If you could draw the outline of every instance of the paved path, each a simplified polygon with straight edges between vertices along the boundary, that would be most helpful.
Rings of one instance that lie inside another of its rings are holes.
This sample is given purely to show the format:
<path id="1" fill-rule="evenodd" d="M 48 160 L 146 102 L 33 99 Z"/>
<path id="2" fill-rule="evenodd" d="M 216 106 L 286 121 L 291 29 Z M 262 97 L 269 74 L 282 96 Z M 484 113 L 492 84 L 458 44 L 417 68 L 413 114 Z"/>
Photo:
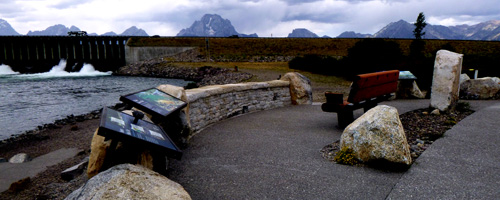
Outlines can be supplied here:
<path id="1" fill-rule="evenodd" d="M 15 164 L 7 162 L 3 163 L 0 163 L 0 193 L 8 189 L 12 183 L 27 177 L 33 178 L 35 176 L 39 173 L 47 169 L 47 167 L 57 164 L 67 159 L 74 157 L 80 150 L 73 148 L 65 149 L 60 149 L 41 156 L 37 157 L 30 161 L 25 163 L 21 163 Z"/>
<path id="2" fill-rule="evenodd" d="M 184 186 L 194 199 L 388 199 L 400 199 L 413 198 L 417 199 L 438 198 L 446 199 L 465 198 L 481 198 L 488 199 L 500 197 L 500 176 L 499 131 L 498 126 L 500 110 L 500 101 L 475 101 L 471 103 L 477 112 L 464 120 L 447 133 L 445 137 L 435 142 L 416 162 L 409 171 L 404 173 L 386 172 L 370 168 L 346 166 L 332 163 L 322 158 L 319 151 L 326 145 L 340 139 L 341 130 L 336 127 L 337 122 L 336 114 L 322 112 L 319 106 L 294 106 L 253 113 L 226 120 L 207 128 L 193 138 L 189 148 L 185 150 L 182 161 L 172 161 L 169 177 Z M 429 106 L 429 100 L 398 100 L 383 103 L 396 107 L 400 113 Z M 362 115 L 361 110 L 354 115 Z"/>
<path id="3" fill-rule="evenodd" d="M 500 199 L 500 102 L 482 109 L 463 120 L 447 132 L 446 131 L 445 137 L 438 140 L 418 158 L 416 162 L 409 171 L 405 173 L 389 195 L 389 199 L 407 199 L 411 198 L 420 199 Z"/>

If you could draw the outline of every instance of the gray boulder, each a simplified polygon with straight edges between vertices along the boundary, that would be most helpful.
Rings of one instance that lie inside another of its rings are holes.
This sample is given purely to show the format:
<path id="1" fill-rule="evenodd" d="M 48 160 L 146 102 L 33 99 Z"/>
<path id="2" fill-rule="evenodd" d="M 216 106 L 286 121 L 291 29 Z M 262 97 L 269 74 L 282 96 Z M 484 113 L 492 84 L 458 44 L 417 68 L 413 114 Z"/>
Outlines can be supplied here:
<path id="1" fill-rule="evenodd" d="M 467 74 L 461 74 L 460 76 L 460 80 L 459 81 L 460 85 L 464 82 L 471 79 L 470 78 Z"/>
<path id="2" fill-rule="evenodd" d="M 17 154 L 10 158 L 9 161 L 11 163 L 23 163 L 31 161 L 31 159 L 29 155 L 25 153 L 21 153 Z"/>
<path id="3" fill-rule="evenodd" d="M 312 91 L 311 82 L 308 78 L 301 74 L 296 72 L 289 72 L 284 75 L 280 80 L 287 81 L 291 82 L 290 83 L 290 92 L 292 104 L 297 105 L 308 104 L 312 104 L 313 99 L 312 98 Z"/>
<path id="4" fill-rule="evenodd" d="M 182 186 L 155 172 L 143 167 L 130 164 L 121 164 L 102 172 L 90 179 L 88 181 L 85 185 L 71 193 L 66 199 L 70 200 L 75 199 L 180 199 L 184 200 L 191 199 L 190 195 L 186 192 Z"/>
<path id="5" fill-rule="evenodd" d="M 497 77 L 486 77 L 482 78 L 465 80 L 460 86 L 460 97 L 464 99 L 498 99 L 500 96 L 500 79 Z"/>
<path id="6" fill-rule="evenodd" d="M 409 148 L 403 127 L 399 118 L 397 109 L 393 107 L 384 105 L 374 107 L 368 111 L 352 123 L 346 128 L 341 136 L 340 147 L 352 149 L 357 159 L 366 163 L 384 161 L 391 163 L 406 165 L 410 165 L 412 162 Z"/>
<path id="7" fill-rule="evenodd" d="M 61 178 L 64 180 L 68 181 L 72 180 L 76 177 L 82 174 L 86 166 L 88 165 L 89 157 L 86 157 L 78 164 L 66 169 L 62 172 L 61 173 Z"/>

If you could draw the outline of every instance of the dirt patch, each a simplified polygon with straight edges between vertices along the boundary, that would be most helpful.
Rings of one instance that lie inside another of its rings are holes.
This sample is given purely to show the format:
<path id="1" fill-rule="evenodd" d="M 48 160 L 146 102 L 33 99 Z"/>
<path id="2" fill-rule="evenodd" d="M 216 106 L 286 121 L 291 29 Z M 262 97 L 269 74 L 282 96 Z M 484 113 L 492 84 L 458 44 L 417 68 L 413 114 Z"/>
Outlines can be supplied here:
<path id="1" fill-rule="evenodd" d="M 55 165 L 49 167 L 43 172 L 32 178 L 27 187 L 22 190 L 17 192 L 7 191 L 0 193 L 0 199 L 64 199 L 65 197 L 85 183 L 87 178 L 85 173 L 75 179 L 70 181 L 66 181 L 61 178 L 60 173 L 66 169 L 79 163 L 90 154 L 90 143 L 93 135 L 99 124 L 99 119 L 92 119 L 63 125 L 59 125 L 29 134 L 24 135 L 8 141 L 3 141 L 0 145 L 0 157 L 9 158 L 18 153 L 26 153 L 32 157 L 36 157 L 63 148 L 77 148 L 82 150 L 77 156 Z"/>

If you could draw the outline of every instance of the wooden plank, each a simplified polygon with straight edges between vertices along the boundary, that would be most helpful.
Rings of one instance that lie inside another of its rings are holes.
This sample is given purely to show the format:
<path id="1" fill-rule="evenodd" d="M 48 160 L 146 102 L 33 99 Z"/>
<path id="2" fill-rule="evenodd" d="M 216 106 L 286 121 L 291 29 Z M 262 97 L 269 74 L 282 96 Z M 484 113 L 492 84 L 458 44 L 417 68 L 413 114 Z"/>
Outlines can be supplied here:
<path id="1" fill-rule="evenodd" d="M 379 72 L 367 74 L 358 75 L 352 85 L 350 93 L 349 92 L 348 102 L 353 103 L 357 103 L 364 100 L 391 93 L 396 92 L 397 88 L 397 83 L 399 76 L 399 70 L 390 70 L 392 71 Z"/>
<path id="2" fill-rule="evenodd" d="M 389 71 L 379 72 L 374 73 L 364 74 L 358 75 L 355 81 L 355 86 L 356 84 L 358 88 L 372 87 L 378 85 L 379 85 L 390 82 L 397 81 L 399 77 L 399 71 L 397 70 L 393 70 Z"/>
<path id="3" fill-rule="evenodd" d="M 397 91 L 397 81 L 393 82 L 391 82 L 385 83 L 381 85 L 376 85 L 369 87 L 362 88 L 357 90 L 353 96 L 349 95 L 349 97 L 348 101 L 352 103 L 355 103 L 368 99 L 384 95 L 385 94 L 389 94 Z"/>

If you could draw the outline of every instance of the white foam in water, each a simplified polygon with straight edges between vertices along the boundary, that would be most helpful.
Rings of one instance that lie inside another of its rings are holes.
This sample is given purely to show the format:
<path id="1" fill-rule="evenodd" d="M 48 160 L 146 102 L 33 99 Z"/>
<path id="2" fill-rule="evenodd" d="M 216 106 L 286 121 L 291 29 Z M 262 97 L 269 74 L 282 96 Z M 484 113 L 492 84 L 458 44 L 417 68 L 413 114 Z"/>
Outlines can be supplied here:
<path id="1" fill-rule="evenodd" d="M 19 72 L 16 72 L 12 70 L 10 66 L 3 64 L 1 64 L 0 67 L 0 75 L 10 75 L 19 74 Z"/>
<path id="2" fill-rule="evenodd" d="M 81 70 L 77 72 L 68 72 L 64 70 L 66 66 L 66 60 L 62 59 L 61 59 L 58 65 L 53 66 L 53 68 L 48 72 L 32 74 L 21 74 L 17 75 L 20 77 L 27 78 L 46 78 L 67 77 L 78 77 L 99 76 L 107 76 L 112 74 L 112 72 L 102 72 L 95 70 L 95 68 L 90 64 L 84 63 L 84 64 Z"/>

